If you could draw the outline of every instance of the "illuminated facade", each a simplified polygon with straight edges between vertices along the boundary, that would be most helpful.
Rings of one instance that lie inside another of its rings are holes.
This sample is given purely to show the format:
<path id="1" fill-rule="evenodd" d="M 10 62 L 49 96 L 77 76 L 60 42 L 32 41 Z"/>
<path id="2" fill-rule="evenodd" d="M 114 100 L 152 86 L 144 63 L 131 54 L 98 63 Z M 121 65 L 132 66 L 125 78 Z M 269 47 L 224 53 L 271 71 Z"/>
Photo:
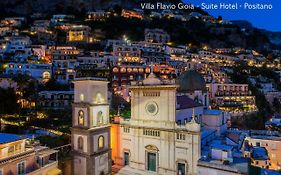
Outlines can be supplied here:
<path id="1" fill-rule="evenodd" d="M 107 17 L 108 19 L 110 15 L 109 12 L 101 11 L 98 11 L 94 12 L 88 12 L 87 15 L 87 20 L 99 21 L 103 21 L 107 19 Z"/>
<path id="2" fill-rule="evenodd" d="M 71 131 L 72 135 L 73 165 L 73 175 L 104 175 L 111 174 L 111 161 L 110 134 L 109 111 L 107 82 L 100 78 L 94 78 L 90 79 L 84 78 L 86 79 L 77 79 L 74 83 L 74 95 L 72 129 Z"/>
<path id="3" fill-rule="evenodd" d="M 230 112 L 233 115 L 241 115 L 248 112 L 253 112 L 257 111 L 257 108 L 255 104 L 255 96 L 251 95 L 251 93 L 248 88 L 248 84 L 236 84 L 212 83 L 208 83 L 207 86 L 209 96 L 210 100 L 210 105 L 214 108 L 218 108 L 224 111 Z"/>
<path id="4" fill-rule="evenodd" d="M 148 76 L 151 71 L 151 67 L 143 65 L 133 65 L 135 66 L 129 65 L 121 65 L 119 66 L 114 66 L 112 70 L 112 85 L 115 89 L 115 91 L 118 90 L 118 87 L 125 88 L 126 85 L 130 85 L 132 81 L 139 81 L 143 80 Z M 175 78 L 176 74 L 174 68 L 166 64 L 155 64 L 153 68 L 153 72 L 160 78 L 164 80 L 168 80 L 174 78 Z"/>
<path id="5" fill-rule="evenodd" d="M 51 77 L 52 73 L 51 64 L 33 64 L 15 63 L 9 63 L 7 68 L 5 74 L 11 75 L 15 75 L 20 74 L 25 75 L 38 79 L 40 82 L 44 82 L 48 81 Z"/>
<path id="6" fill-rule="evenodd" d="M 249 137 L 246 137 L 244 143 L 245 143 L 244 148 L 245 149 L 244 156 L 246 157 L 250 157 L 251 159 L 251 165 L 272 170 L 280 171 L 281 169 L 281 151 L 280 153 L 281 145 L 281 141 L 279 137 L 267 136 L 263 137 L 263 136 L 253 136 Z M 246 147 L 252 147 L 261 149 L 265 149 L 265 151 L 263 155 L 259 155 L 264 157 L 266 159 L 261 159 L 261 157 L 255 157 L 255 156 L 252 151 L 252 154 L 248 151 Z"/>
<path id="7" fill-rule="evenodd" d="M 67 35 L 67 41 L 70 42 L 83 42 L 85 43 L 90 42 L 90 32 L 91 28 L 87 26 L 82 26 L 82 25 L 80 26 L 72 26 L 68 32 Z"/>
<path id="8" fill-rule="evenodd" d="M 203 50 L 199 51 L 199 57 L 208 62 L 217 63 L 218 65 L 225 66 L 233 66 L 235 63 L 239 58 L 234 56 L 221 54 L 214 53 L 210 51 Z"/>
<path id="9" fill-rule="evenodd" d="M 62 46 L 58 47 L 54 47 L 50 48 L 50 51 L 52 56 L 53 72 L 53 76 L 58 82 L 63 83 L 70 83 L 74 78 L 76 73 L 75 72 L 75 68 L 77 57 L 77 56 L 80 52 L 79 50 L 74 47 Z"/>
<path id="10" fill-rule="evenodd" d="M 136 11 L 131 10 L 127 10 L 123 9 L 121 15 L 122 17 L 129 18 L 134 18 L 143 19 L 143 15 L 140 13 Z"/>
<path id="11" fill-rule="evenodd" d="M 124 57 L 140 57 L 141 55 L 141 51 L 138 47 L 129 45 L 113 45 L 113 54 L 117 59 L 121 58 L 122 59 Z"/>
<path id="12" fill-rule="evenodd" d="M 184 175 L 189 174 L 196 174 L 197 170 L 197 162 L 200 156 L 200 124 L 197 123 L 193 114 L 191 121 L 183 125 L 176 124 L 176 92 L 177 86 L 172 84 L 163 84 L 152 72 L 143 82 L 143 86 L 131 86 L 131 120 L 121 120 L 120 141 L 120 147 L 118 152 L 113 159 L 117 164 L 125 165 L 125 167 L 118 172 L 121 174 L 131 174 L 135 172 L 139 174 L 146 174 L 150 172 L 157 174 L 162 174 L 173 175 L 180 174 Z"/>

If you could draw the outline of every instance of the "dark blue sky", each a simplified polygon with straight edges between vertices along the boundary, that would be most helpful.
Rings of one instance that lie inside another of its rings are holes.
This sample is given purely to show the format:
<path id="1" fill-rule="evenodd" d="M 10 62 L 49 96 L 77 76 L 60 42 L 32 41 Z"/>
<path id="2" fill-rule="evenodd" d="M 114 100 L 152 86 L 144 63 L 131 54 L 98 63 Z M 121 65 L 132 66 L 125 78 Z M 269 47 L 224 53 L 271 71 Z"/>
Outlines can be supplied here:
<path id="1" fill-rule="evenodd" d="M 184 2 L 191 3 L 195 5 L 199 5 L 202 3 L 218 3 L 218 4 L 222 2 L 225 3 L 236 3 L 236 2 L 242 5 L 244 5 L 245 2 L 250 3 L 259 3 L 272 4 L 273 8 L 274 9 L 268 10 L 246 10 L 242 9 L 234 10 L 207 10 L 208 13 L 214 16 L 223 15 L 221 16 L 225 19 L 234 20 L 246 20 L 252 23 L 253 25 L 254 26 L 258 28 L 265 29 L 273 31 L 281 31 L 281 0 L 183 0 Z"/>

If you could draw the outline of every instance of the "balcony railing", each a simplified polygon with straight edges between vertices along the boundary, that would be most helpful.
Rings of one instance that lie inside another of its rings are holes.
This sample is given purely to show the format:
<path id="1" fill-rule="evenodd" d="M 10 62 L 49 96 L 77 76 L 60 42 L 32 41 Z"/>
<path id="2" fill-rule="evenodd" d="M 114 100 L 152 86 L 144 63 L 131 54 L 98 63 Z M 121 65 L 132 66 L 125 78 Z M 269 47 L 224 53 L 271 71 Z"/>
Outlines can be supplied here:
<path id="1" fill-rule="evenodd" d="M 215 96 L 249 96 L 251 95 L 247 92 L 219 92 L 215 93 Z"/>
<path id="2" fill-rule="evenodd" d="M 21 157 L 26 155 L 31 154 L 35 152 L 34 149 L 30 148 L 28 148 L 24 151 L 19 153 L 10 154 L 7 156 L 3 158 L 0 158 L 0 164 L 4 163 L 11 160 L 15 159 L 19 157 Z"/>
<path id="3" fill-rule="evenodd" d="M 59 168 L 58 167 L 58 161 L 49 161 L 49 162 L 42 167 L 41 167 L 36 170 L 26 174 L 29 175 L 35 175 L 40 174 L 42 174 L 40 173 L 45 174 L 53 169 Z"/>

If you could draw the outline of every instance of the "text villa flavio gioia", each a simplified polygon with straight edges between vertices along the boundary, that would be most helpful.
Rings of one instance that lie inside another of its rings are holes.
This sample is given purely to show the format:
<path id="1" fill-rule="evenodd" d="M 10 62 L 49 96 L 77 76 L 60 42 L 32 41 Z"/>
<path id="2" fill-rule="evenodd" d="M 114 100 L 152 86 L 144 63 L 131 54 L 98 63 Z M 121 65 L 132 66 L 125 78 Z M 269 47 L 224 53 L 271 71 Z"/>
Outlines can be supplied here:
<path id="1" fill-rule="evenodd" d="M 159 2 L 155 3 L 140 3 L 142 9 L 155 10 L 169 10 L 184 9 L 182 10 L 187 9 L 193 9 L 196 7 L 192 4 L 179 3 L 177 4 L 167 4 Z"/>

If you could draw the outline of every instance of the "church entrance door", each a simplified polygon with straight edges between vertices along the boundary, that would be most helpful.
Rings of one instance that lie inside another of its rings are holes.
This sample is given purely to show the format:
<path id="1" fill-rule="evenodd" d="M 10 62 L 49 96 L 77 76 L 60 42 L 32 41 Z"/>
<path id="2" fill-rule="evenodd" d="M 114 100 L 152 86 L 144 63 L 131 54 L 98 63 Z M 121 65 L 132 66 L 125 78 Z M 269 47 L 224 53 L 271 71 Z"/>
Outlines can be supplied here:
<path id="1" fill-rule="evenodd" d="M 148 171 L 152 171 L 156 172 L 156 154 L 154 153 L 149 153 L 148 151 L 147 158 L 148 161 L 147 162 Z"/>

